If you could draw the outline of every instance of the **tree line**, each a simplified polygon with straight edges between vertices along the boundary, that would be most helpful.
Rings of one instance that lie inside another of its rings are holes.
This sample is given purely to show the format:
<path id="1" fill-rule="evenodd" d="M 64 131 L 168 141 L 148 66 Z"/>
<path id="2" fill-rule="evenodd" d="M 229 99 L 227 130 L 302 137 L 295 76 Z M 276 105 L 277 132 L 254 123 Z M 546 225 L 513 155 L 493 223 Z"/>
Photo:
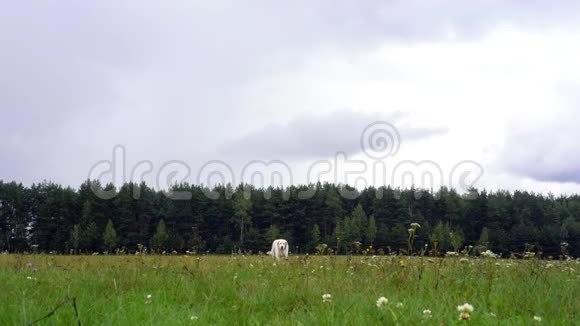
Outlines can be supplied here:
<path id="1" fill-rule="evenodd" d="M 524 191 L 492 191 L 473 189 L 463 195 L 444 187 L 435 191 L 422 189 L 394 189 L 390 187 L 369 187 L 359 191 L 348 186 L 323 183 L 276 188 L 256 188 L 249 185 L 220 185 L 210 189 L 201 185 L 177 184 L 171 190 L 190 194 L 176 201 L 165 192 L 153 189 L 145 184 L 127 183 L 117 189 L 112 184 L 102 185 L 95 181 L 86 180 L 78 189 L 45 182 L 27 187 L 15 182 L 0 182 L 0 251 L 27 252 L 85 253 L 121 250 L 128 253 L 140 250 L 210 253 L 267 252 L 273 239 L 286 238 L 293 253 L 313 253 L 321 243 L 339 254 L 368 249 L 374 253 L 409 252 L 409 225 L 416 222 L 422 227 L 414 233 L 412 249 L 428 248 L 443 251 L 456 251 L 470 245 L 479 250 L 487 249 L 506 254 L 531 248 L 546 255 L 558 256 L 564 252 L 577 257 L 580 253 L 580 199 L 578 195 L 562 196 L 546 195 Z M 95 195 L 95 188 L 115 193 L 112 199 L 102 199 Z M 310 196 L 300 196 L 309 190 Z M 351 196 L 341 196 L 347 190 Z"/>

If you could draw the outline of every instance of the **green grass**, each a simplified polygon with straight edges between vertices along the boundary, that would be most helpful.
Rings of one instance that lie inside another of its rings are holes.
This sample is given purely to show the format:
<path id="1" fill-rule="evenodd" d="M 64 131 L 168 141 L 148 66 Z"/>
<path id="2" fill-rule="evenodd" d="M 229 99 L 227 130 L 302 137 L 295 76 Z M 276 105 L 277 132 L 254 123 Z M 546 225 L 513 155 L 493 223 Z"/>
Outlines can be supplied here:
<path id="1" fill-rule="evenodd" d="M 467 323 L 458 319 L 457 306 L 468 301 L 475 308 L 468 323 L 475 325 L 534 325 L 533 316 L 541 316 L 543 325 L 572 325 L 580 323 L 580 265 L 577 261 L 503 260 L 470 258 L 467 262 L 456 258 L 439 259 L 396 257 L 380 257 L 291 256 L 289 260 L 274 263 L 270 257 L 246 256 L 99 256 L 0 255 L 0 325 L 26 325 L 46 315 L 67 298 L 76 297 L 77 310 L 83 325 L 376 325 L 457 325 Z M 41 321 L 39 325 L 75 325 L 76 319 L 72 303 L 68 302 L 49 317 Z M 375 303 L 381 295 L 389 299 L 388 305 L 381 310 Z M 325 292 L 332 295 L 332 302 L 323 303 L 322 296 Z M 432 310 L 432 318 L 424 318 L 423 309 Z M 152 295 L 151 303 L 146 303 L 148 294 Z"/>

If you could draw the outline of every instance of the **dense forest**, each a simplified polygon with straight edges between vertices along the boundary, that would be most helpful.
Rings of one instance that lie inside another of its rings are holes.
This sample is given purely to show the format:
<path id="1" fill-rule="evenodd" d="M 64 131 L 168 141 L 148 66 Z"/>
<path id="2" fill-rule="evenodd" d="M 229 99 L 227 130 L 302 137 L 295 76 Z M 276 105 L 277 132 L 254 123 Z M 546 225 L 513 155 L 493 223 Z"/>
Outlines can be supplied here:
<path id="1" fill-rule="evenodd" d="M 165 192 L 155 190 L 144 184 L 125 184 L 118 190 L 112 185 L 101 186 L 98 182 L 85 181 L 78 190 L 47 182 L 26 187 L 15 182 L 7 183 L 0 181 L 0 251 L 19 252 L 91 253 L 120 251 L 130 253 L 144 247 L 151 251 L 213 253 L 252 252 L 267 252 L 273 239 L 286 238 L 293 253 L 313 253 L 319 244 L 327 244 L 329 249 L 342 254 L 371 247 L 373 253 L 405 252 L 408 248 L 410 223 L 419 223 L 422 227 L 415 232 L 414 249 L 437 246 L 438 251 L 456 251 L 471 245 L 478 251 L 489 249 L 505 255 L 531 250 L 556 257 L 565 253 L 575 256 L 580 255 L 580 197 L 544 195 L 522 191 L 489 191 L 473 189 L 464 195 L 446 187 L 434 192 L 418 189 L 367 188 L 357 192 L 355 196 L 342 196 L 343 191 L 357 191 L 352 188 L 325 183 L 281 188 L 260 189 L 249 186 L 218 186 L 211 190 L 202 186 L 184 184 L 171 189 L 189 193 L 188 199 L 174 200 Z M 94 187 L 116 192 L 112 199 L 99 199 L 94 193 Z"/>

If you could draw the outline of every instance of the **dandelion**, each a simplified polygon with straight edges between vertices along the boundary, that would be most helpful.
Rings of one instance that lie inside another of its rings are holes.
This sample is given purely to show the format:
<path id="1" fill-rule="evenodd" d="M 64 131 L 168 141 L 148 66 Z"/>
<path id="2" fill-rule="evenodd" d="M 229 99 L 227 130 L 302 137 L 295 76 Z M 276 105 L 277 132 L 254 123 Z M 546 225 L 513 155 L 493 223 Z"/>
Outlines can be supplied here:
<path id="1" fill-rule="evenodd" d="M 332 302 L 332 295 L 330 294 L 324 294 L 322 295 L 323 303 L 328 303 Z"/>
<path id="2" fill-rule="evenodd" d="M 377 300 L 376 305 L 378 308 L 382 308 L 388 304 L 388 299 L 384 297 L 381 297 Z"/>
<path id="3" fill-rule="evenodd" d="M 147 304 L 151 304 L 152 302 L 152 296 L 153 295 L 149 294 L 146 296 L 146 300 L 145 303 Z"/>
<path id="4" fill-rule="evenodd" d="M 538 316 L 535 316 L 533 317 L 534 321 L 538 322 L 542 322 L 542 318 Z"/>
<path id="5" fill-rule="evenodd" d="M 423 309 L 423 314 L 424 318 L 430 318 L 432 317 L 432 313 L 431 310 L 427 309 L 425 309 L 424 311 Z"/>
<path id="6" fill-rule="evenodd" d="M 465 303 L 465 304 L 457 306 L 457 310 L 460 312 L 459 320 L 470 320 L 470 313 L 474 310 L 473 306 L 468 303 Z"/>

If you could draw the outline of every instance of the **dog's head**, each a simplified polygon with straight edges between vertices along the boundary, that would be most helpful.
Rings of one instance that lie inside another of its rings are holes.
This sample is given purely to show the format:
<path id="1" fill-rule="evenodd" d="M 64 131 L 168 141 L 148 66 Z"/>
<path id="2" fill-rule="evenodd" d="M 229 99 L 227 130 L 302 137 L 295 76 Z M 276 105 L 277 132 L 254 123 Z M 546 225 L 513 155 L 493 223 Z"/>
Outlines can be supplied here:
<path id="1" fill-rule="evenodd" d="M 280 251 L 284 252 L 287 246 L 287 242 L 283 241 L 279 241 L 281 242 L 278 242 L 278 247 Z"/>

